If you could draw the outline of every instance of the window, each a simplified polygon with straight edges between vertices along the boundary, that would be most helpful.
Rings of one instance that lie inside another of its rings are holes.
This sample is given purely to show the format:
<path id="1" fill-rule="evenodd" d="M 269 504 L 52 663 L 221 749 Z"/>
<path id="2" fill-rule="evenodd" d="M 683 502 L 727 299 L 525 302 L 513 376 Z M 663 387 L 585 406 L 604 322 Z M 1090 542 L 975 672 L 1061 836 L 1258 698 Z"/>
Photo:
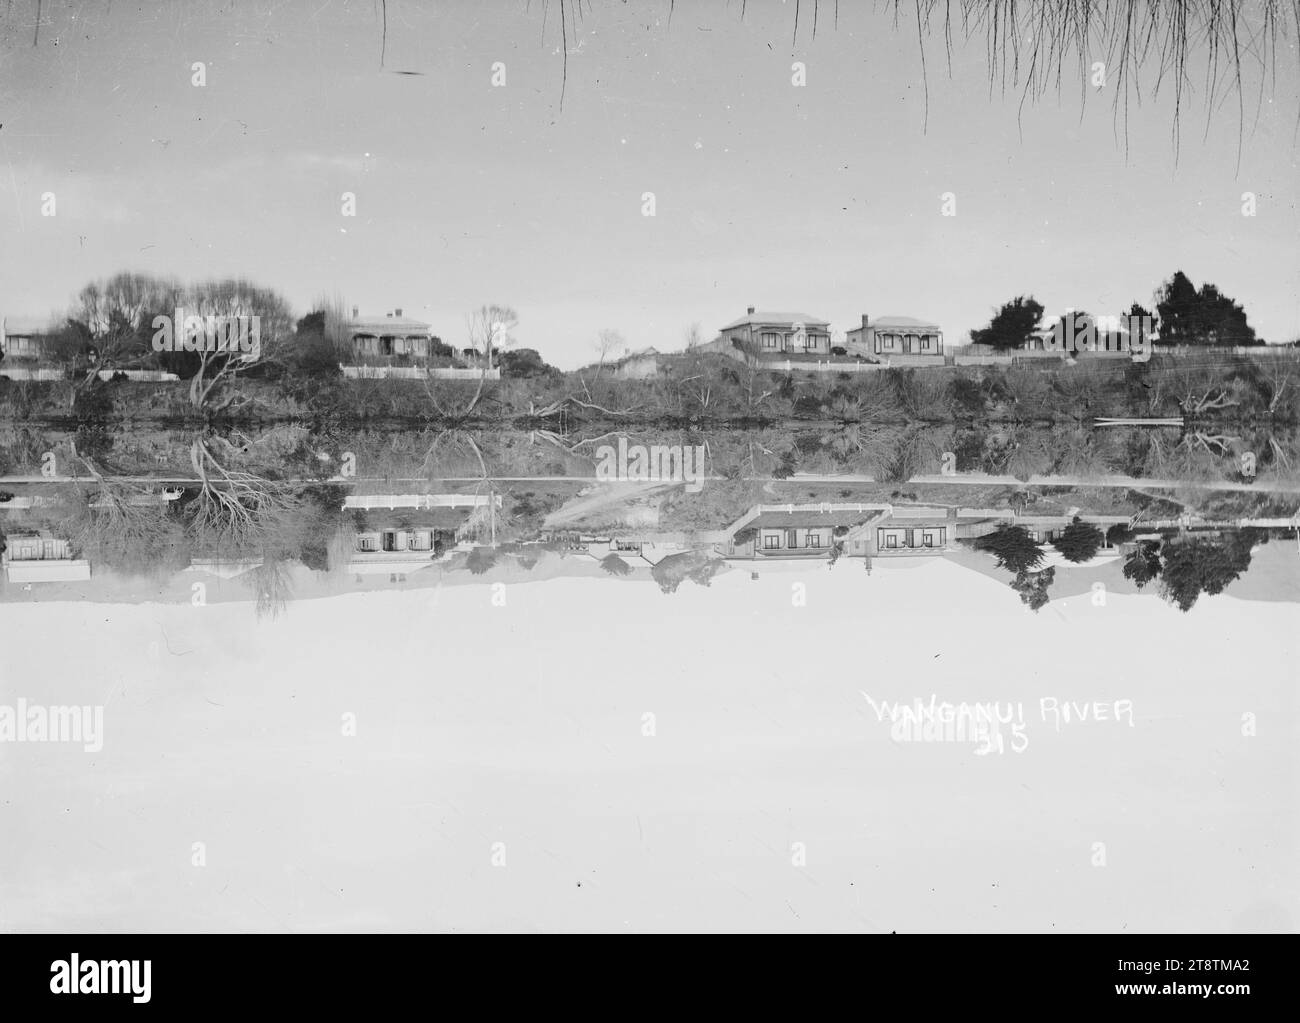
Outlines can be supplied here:
<path id="1" fill-rule="evenodd" d="M 770 533 L 763 536 L 763 549 L 780 549 L 780 535 Z"/>
<path id="2" fill-rule="evenodd" d="M 773 332 L 765 332 L 761 334 L 762 346 L 765 348 L 778 348 L 781 335 Z"/>
<path id="3" fill-rule="evenodd" d="M 807 534 L 806 546 L 810 548 L 818 548 L 822 546 L 820 533 L 814 530 L 809 530 Z"/>

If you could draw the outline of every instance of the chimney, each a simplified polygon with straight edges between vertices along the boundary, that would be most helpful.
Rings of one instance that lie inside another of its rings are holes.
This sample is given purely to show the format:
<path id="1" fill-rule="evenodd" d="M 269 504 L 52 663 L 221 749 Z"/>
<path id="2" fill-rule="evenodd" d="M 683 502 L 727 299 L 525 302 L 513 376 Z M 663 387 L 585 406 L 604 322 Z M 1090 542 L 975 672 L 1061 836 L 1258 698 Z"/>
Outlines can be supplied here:
<path id="1" fill-rule="evenodd" d="M 750 305 L 747 309 L 747 314 L 752 316 L 755 312 L 755 307 Z"/>
<path id="2" fill-rule="evenodd" d="M 861 325 L 864 330 L 868 327 L 869 319 L 868 314 L 862 312 L 861 317 Z"/>
<path id="3" fill-rule="evenodd" d="M 355 304 L 352 308 L 352 319 L 355 320 L 359 318 L 359 309 Z"/>
<path id="4" fill-rule="evenodd" d="M 394 315 L 398 318 L 402 317 L 403 313 L 401 308 L 396 308 Z"/>

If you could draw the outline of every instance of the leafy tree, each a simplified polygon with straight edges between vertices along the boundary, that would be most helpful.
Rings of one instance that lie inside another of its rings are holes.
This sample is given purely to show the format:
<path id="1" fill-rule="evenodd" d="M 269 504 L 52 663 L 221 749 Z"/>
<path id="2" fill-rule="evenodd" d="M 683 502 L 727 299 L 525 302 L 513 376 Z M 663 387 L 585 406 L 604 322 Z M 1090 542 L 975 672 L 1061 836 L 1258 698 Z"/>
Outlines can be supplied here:
<path id="1" fill-rule="evenodd" d="M 1180 270 L 1157 291 L 1157 310 L 1159 318 L 1159 345 L 1254 345 L 1259 343 L 1242 307 L 1226 295 L 1221 294 L 1216 286 L 1207 282 L 1198 291 L 1192 281 Z"/>
<path id="2" fill-rule="evenodd" d="M 545 362 L 536 350 L 529 348 L 522 348 L 501 353 L 500 364 L 504 373 L 512 378 L 557 377 L 561 375 L 559 370 Z"/>
<path id="3" fill-rule="evenodd" d="M 1021 296 L 1006 303 L 995 314 L 987 327 L 970 331 L 971 342 L 999 349 L 1015 349 L 1024 347 L 1038 326 L 1045 308 L 1033 298 Z"/>
<path id="4" fill-rule="evenodd" d="M 1065 528 L 1057 539 L 1053 541 L 1053 546 L 1069 561 L 1076 563 L 1086 562 L 1096 555 L 1104 541 L 1104 536 L 1098 528 L 1075 517 L 1073 521 Z"/>
<path id="5" fill-rule="evenodd" d="M 282 372 L 298 380 L 342 377 L 342 373 L 335 345 L 328 335 L 326 310 L 316 309 L 297 321 L 292 339 L 286 346 L 280 360 Z"/>
<path id="6" fill-rule="evenodd" d="M 1160 543 L 1151 541 L 1146 541 L 1138 544 L 1126 560 L 1123 567 L 1123 576 L 1133 582 L 1140 591 L 1146 584 L 1159 576 L 1162 569 L 1162 563 L 1159 555 Z"/>
<path id="7" fill-rule="evenodd" d="M 972 542 L 973 548 L 996 556 L 998 566 L 1007 568 L 1018 575 L 1032 570 L 1042 562 L 1044 554 L 1042 547 L 1032 539 L 1028 530 L 1021 526 L 1002 523 L 994 532 L 978 538 Z"/>

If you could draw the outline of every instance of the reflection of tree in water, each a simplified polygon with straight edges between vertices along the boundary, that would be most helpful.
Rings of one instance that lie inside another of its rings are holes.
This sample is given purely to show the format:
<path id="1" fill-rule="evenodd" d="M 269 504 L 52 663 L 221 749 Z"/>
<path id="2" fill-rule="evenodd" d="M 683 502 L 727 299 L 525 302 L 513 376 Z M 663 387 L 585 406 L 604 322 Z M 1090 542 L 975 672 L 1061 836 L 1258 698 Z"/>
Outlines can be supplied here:
<path id="1" fill-rule="evenodd" d="M 664 594 L 674 593 L 685 579 L 689 579 L 698 585 L 708 587 L 713 577 L 726 567 L 725 562 L 711 552 L 699 551 L 693 551 L 666 557 L 651 568 L 651 575 Z"/>
<path id="2" fill-rule="evenodd" d="M 1126 559 L 1123 566 L 1123 575 L 1140 590 L 1160 575 L 1163 565 L 1159 555 L 1161 544 L 1155 540 L 1138 542 Z"/>
<path id="3" fill-rule="evenodd" d="M 73 452 L 91 474 L 95 487 L 90 491 L 79 485 L 63 493 L 57 507 L 62 530 L 82 556 L 92 561 L 131 575 L 161 576 L 182 568 L 188 561 L 188 544 L 183 526 L 170 512 L 168 503 L 144 486 L 104 477 L 93 460 L 78 452 L 74 443 Z"/>
<path id="4" fill-rule="evenodd" d="M 1021 571 L 1017 573 L 1010 586 L 1018 592 L 1023 603 L 1036 613 L 1050 601 L 1049 589 L 1055 578 L 1055 567 L 1050 567 L 1038 572 Z"/>
<path id="5" fill-rule="evenodd" d="M 292 597 L 292 585 L 289 573 L 289 565 L 283 558 L 263 558 L 262 563 L 240 577 L 255 595 L 255 611 L 258 618 L 269 617 L 273 620 L 279 617 Z"/>
<path id="6" fill-rule="evenodd" d="M 191 445 L 191 464 L 199 481 L 198 492 L 188 506 L 192 533 L 198 547 L 241 556 L 259 550 L 273 536 L 292 527 L 302 502 L 290 484 L 271 480 L 247 471 L 228 468 L 213 452 L 209 440 L 198 436 Z"/>
<path id="7" fill-rule="evenodd" d="M 1268 535 L 1260 530 L 1245 528 L 1220 537 L 1194 536 L 1173 540 L 1164 544 L 1160 551 L 1163 565 L 1160 575 L 1160 590 L 1163 597 L 1186 613 L 1193 607 L 1201 594 L 1218 595 L 1249 568 L 1254 545 L 1268 541 Z"/>
<path id="8" fill-rule="evenodd" d="M 186 507 L 195 550 L 224 559 L 257 561 L 242 577 L 254 593 L 257 616 L 279 617 L 292 596 L 290 564 L 294 558 L 321 568 L 320 539 L 331 504 L 337 510 L 338 498 L 328 486 L 308 489 L 287 482 L 273 480 L 244 469 L 233 469 L 214 449 L 221 445 L 209 437 L 196 437 L 190 446 L 191 463 L 199 480 L 198 490 Z"/>
<path id="9" fill-rule="evenodd" d="M 600 566 L 604 571 L 612 576 L 619 577 L 630 575 L 632 572 L 632 567 L 622 558 L 618 554 L 611 553 L 601 560 Z"/>

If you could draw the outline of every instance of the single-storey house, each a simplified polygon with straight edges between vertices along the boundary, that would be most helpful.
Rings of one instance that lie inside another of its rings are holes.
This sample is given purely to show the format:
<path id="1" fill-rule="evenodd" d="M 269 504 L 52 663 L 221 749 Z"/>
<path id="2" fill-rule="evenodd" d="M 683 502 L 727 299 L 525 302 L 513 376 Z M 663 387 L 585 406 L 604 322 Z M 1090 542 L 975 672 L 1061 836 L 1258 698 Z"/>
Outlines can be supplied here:
<path id="1" fill-rule="evenodd" d="M 0 322 L 0 347 L 6 362 L 20 361 L 29 362 L 45 361 L 53 356 L 52 347 L 60 327 L 58 322 L 50 318 L 24 317 L 4 317 Z"/>
<path id="2" fill-rule="evenodd" d="M 403 316 L 403 311 L 399 308 L 380 317 L 359 317 L 355 306 L 348 328 L 352 357 L 372 358 L 429 359 L 433 345 L 439 339 L 432 337 L 430 324 Z"/>
<path id="3" fill-rule="evenodd" d="M 907 361 L 924 360 L 942 363 L 944 356 L 943 334 L 939 326 L 933 322 L 905 316 L 884 316 L 873 321 L 863 312 L 860 325 L 846 332 L 846 348 L 880 359 L 907 357 Z"/>
<path id="4" fill-rule="evenodd" d="M 819 355 L 827 358 L 830 354 L 831 343 L 829 321 L 798 312 L 782 312 L 756 311 L 755 307 L 748 307 L 746 315 L 721 328 L 719 336 L 710 348 L 722 348 L 739 343 L 749 347 L 760 356 Z"/>

